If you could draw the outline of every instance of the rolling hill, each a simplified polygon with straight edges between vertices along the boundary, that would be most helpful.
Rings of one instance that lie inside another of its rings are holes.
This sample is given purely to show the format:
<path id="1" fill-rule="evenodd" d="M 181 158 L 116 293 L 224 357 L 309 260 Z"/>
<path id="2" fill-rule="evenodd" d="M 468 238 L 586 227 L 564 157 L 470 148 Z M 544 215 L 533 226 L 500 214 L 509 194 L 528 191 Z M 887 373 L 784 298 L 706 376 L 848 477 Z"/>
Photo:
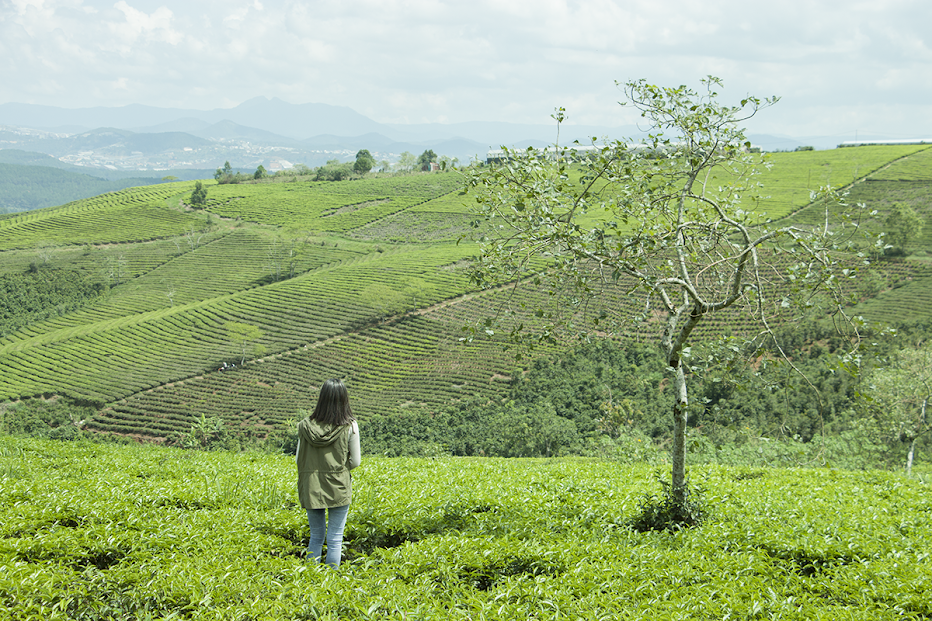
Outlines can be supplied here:
<path id="1" fill-rule="evenodd" d="M 60 294 L 73 302 L 4 332 L 0 323 L 0 400 L 60 396 L 93 406 L 97 412 L 86 424 L 89 429 L 159 441 L 174 432 L 183 432 L 201 415 L 215 416 L 257 433 L 284 425 L 312 403 L 318 385 L 330 376 L 344 377 L 353 388 L 355 406 L 361 417 L 396 412 L 409 407 L 438 408 L 465 398 L 502 395 L 517 365 L 512 355 L 493 342 L 460 343 L 463 326 L 489 312 L 501 292 L 479 292 L 467 277 L 467 267 L 476 247 L 459 241 L 471 218 L 458 174 L 450 172 L 342 181 L 208 185 L 208 208 L 194 212 L 185 203 L 194 183 L 180 182 L 121 190 L 51 208 L 0 217 L 0 274 L 13 288 L 29 274 L 64 273 L 105 286 L 105 294 L 82 297 L 77 290 Z M 821 184 L 849 185 L 852 197 L 884 212 L 895 201 L 912 203 L 928 220 L 932 190 L 932 150 L 919 147 L 867 147 L 829 151 L 773 154 L 762 181 L 771 194 L 758 207 L 773 217 L 818 219 L 819 210 L 809 204 L 809 189 Z M 861 306 L 867 318 L 899 323 L 932 319 L 932 272 L 926 267 L 931 230 L 927 229 L 910 259 L 875 262 Z M 704 330 L 722 330 L 729 319 L 724 317 Z M 251 337 L 237 328 L 254 327 Z"/>

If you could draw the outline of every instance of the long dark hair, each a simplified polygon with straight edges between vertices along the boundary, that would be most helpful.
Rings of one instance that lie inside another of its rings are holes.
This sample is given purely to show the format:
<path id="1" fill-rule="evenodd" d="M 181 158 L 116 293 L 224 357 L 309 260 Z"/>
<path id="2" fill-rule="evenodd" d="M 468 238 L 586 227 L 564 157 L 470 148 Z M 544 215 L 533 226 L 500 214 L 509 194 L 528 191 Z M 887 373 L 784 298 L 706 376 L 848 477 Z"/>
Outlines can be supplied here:
<path id="1" fill-rule="evenodd" d="M 350 406 L 347 388 L 340 379 L 329 379 L 321 387 L 317 404 L 310 418 L 321 423 L 333 425 L 346 425 L 355 420 Z"/>

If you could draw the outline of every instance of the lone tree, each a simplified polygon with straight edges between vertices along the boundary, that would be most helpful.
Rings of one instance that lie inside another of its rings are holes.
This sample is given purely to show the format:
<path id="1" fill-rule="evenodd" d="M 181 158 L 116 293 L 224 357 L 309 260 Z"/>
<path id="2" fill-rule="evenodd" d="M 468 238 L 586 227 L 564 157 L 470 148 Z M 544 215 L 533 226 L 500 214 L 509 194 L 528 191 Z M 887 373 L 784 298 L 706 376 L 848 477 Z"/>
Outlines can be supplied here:
<path id="1" fill-rule="evenodd" d="M 234 177 L 234 172 L 229 161 L 225 161 L 224 166 L 215 170 L 214 177 L 219 183 L 229 183 L 233 181 Z"/>
<path id="2" fill-rule="evenodd" d="M 241 364 L 244 364 L 248 352 L 255 356 L 262 356 L 266 351 L 266 347 L 256 341 L 265 336 L 262 330 L 256 326 L 238 322 L 228 322 L 224 324 L 230 339 L 240 349 L 241 357 Z M 252 345 L 251 352 L 249 346 Z"/>
<path id="3" fill-rule="evenodd" d="M 267 171 L 261 163 L 257 168 L 254 174 L 254 180 L 260 180 L 266 178 L 268 175 Z"/>
<path id="4" fill-rule="evenodd" d="M 429 149 L 424 151 L 418 158 L 417 163 L 419 169 L 423 171 L 430 170 L 430 165 L 437 162 L 437 157 L 438 157 L 434 151 Z"/>
<path id="5" fill-rule="evenodd" d="M 207 190 L 203 185 L 201 181 L 196 181 L 194 190 L 192 192 L 190 199 L 190 204 L 194 207 L 199 209 L 206 207 L 207 199 Z"/>
<path id="6" fill-rule="evenodd" d="M 408 172 L 412 171 L 417 164 L 417 159 L 414 154 L 408 151 L 405 151 L 400 154 L 399 159 L 398 166 L 401 171 Z"/>
<path id="7" fill-rule="evenodd" d="M 932 416 L 929 412 L 932 395 L 932 344 L 926 343 L 919 347 L 909 347 L 895 353 L 890 365 L 874 372 L 871 379 L 874 387 L 877 420 L 886 436 L 895 442 L 905 442 L 908 446 L 906 461 L 906 475 L 911 476 L 916 444 L 918 440 L 932 431 Z"/>
<path id="8" fill-rule="evenodd" d="M 659 87 L 640 80 L 623 84 L 627 104 L 637 109 L 650 127 L 648 138 L 639 144 L 616 141 L 589 149 L 507 150 L 502 165 L 474 168 L 467 174 L 467 190 L 475 195 L 479 219 L 474 224 L 487 232 L 471 275 L 484 288 L 506 283 L 546 290 L 554 303 L 523 309 L 504 306 L 502 311 L 472 327 L 468 339 L 484 330 L 490 334 L 511 313 L 510 341 L 525 345 L 583 333 L 590 318 L 598 330 L 619 329 L 636 321 L 641 328 L 657 332 L 673 390 L 673 423 L 671 499 L 685 508 L 688 495 L 685 461 L 685 442 L 688 410 L 687 363 L 695 327 L 710 315 L 740 306 L 755 319 L 766 337 L 776 316 L 785 316 L 798 299 L 811 306 L 814 293 L 826 291 L 836 316 L 845 316 L 838 283 L 853 274 L 851 256 L 841 252 L 842 245 L 857 228 L 857 221 L 843 216 L 838 225 L 808 228 L 766 220 L 752 211 L 758 188 L 753 181 L 760 156 L 753 154 L 739 124 L 778 100 L 747 96 L 736 107 L 718 103 L 719 79 L 709 76 L 699 92 L 686 87 Z M 827 188 L 820 199 L 843 204 L 842 198 Z M 542 325 L 535 332 L 524 328 L 536 316 Z M 556 109 L 557 127 L 565 118 L 563 109 Z M 517 299 L 526 306 L 532 296 Z"/>
<path id="9" fill-rule="evenodd" d="M 356 159 L 353 168 L 356 173 L 362 175 L 366 174 L 374 167 L 376 163 L 375 159 L 368 150 L 362 148 L 356 155 Z"/>
<path id="10" fill-rule="evenodd" d="M 922 236 L 923 222 L 919 215 L 908 205 L 894 204 L 884 223 L 884 238 L 887 243 L 886 252 L 891 255 L 898 256 L 908 255 L 908 245 L 914 240 Z"/>

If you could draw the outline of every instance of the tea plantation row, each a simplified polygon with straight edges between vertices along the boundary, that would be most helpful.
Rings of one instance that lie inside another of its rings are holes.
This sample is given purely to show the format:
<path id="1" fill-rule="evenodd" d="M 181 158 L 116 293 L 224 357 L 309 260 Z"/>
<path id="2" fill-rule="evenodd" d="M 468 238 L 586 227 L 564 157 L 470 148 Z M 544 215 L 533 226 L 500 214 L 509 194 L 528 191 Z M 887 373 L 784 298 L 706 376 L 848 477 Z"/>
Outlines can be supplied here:
<path id="1" fill-rule="evenodd" d="M 628 525 L 646 496 L 658 492 L 653 467 L 594 460 L 405 459 L 367 458 L 354 477 L 355 492 L 347 526 L 344 564 L 338 572 L 310 564 L 302 556 L 308 533 L 304 512 L 297 506 L 293 457 L 23 440 L 0 436 L 0 606 L 8 619 L 188 618 L 193 619 L 726 619 L 926 619 L 932 616 L 932 506 L 926 484 L 886 472 L 708 467 L 693 468 L 692 481 L 704 487 L 711 518 L 699 528 L 674 532 L 637 532 Z"/>

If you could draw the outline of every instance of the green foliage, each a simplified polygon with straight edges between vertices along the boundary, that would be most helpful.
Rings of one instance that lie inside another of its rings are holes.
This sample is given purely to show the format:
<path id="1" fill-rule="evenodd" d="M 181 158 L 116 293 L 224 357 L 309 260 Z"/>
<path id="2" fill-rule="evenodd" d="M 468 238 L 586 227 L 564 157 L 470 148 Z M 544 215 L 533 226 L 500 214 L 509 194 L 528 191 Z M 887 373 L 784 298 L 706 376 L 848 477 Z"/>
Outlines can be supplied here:
<path id="1" fill-rule="evenodd" d="M 245 363 L 247 352 L 255 356 L 260 356 L 267 350 L 264 346 L 256 342 L 264 336 L 263 331 L 256 326 L 239 322 L 228 322 L 223 325 L 228 332 L 230 340 L 241 350 L 241 364 Z"/>
<path id="2" fill-rule="evenodd" d="M 927 147 L 911 145 L 907 146 L 877 146 L 766 154 L 764 160 L 767 166 L 759 170 L 757 180 L 764 189 L 761 196 L 753 196 L 746 208 L 768 218 L 776 219 L 789 217 L 796 222 L 824 223 L 826 205 L 813 203 L 812 192 L 827 186 L 838 188 L 850 187 L 849 204 L 857 204 L 861 199 L 857 196 L 862 183 L 854 183 L 859 180 L 881 178 L 897 165 L 901 157 L 907 160 L 929 151 Z M 810 215 L 798 213 L 810 206 Z"/>
<path id="3" fill-rule="evenodd" d="M 259 178 L 254 175 L 249 175 L 242 172 L 234 172 L 232 167 L 229 161 L 226 161 L 223 168 L 217 168 L 214 174 L 214 178 L 219 185 L 239 184 Z"/>
<path id="4" fill-rule="evenodd" d="M 376 164 L 375 159 L 368 150 L 362 149 L 356 154 L 356 158 L 352 168 L 357 174 L 364 175 L 370 171 Z"/>
<path id="5" fill-rule="evenodd" d="M 42 267 L 23 273 L 0 274 L 0 336 L 4 336 L 24 327 L 49 318 L 75 311 L 99 300 L 109 290 L 100 280 L 82 272 L 51 267 Z"/>
<path id="6" fill-rule="evenodd" d="M 233 176 L 233 170 L 231 165 L 229 161 L 225 161 L 223 168 L 218 168 L 214 175 L 215 180 L 219 182 L 222 178 L 227 177 Z"/>
<path id="7" fill-rule="evenodd" d="M 129 178 L 117 180 L 108 180 L 80 173 L 42 166 L 10 164 L 0 162 L 0 214 L 28 211 L 61 204 L 131 187 L 149 185 L 160 183 L 159 178 Z"/>
<path id="8" fill-rule="evenodd" d="M 748 96 L 732 107 L 718 100 L 719 78 L 707 77 L 700 92 L 686 87 L 660 87 L 639 79 L 623 85 L 627 101 L 644 118 L 650 132 L 647 140 L 637 146 L 617 141 L 584 154 L 554 146 L 552 151 L 508 151 L 505 164 L 477 169 L 468 176 L 467 187 L 476 195 L 476 215 L 487 222 L 491 235 L 481 237 L 482 248 L 473 273 L 474 282 L 485 289 L 514 282 L 549 291 L 552 300 L 523 314 L 523 298 L 510 311 L 509 341 L 520 346 L 588 335 L 608 325 L 623 333 L 645 326 L 659 341 L 671 387 L 673 494 L 685 494 L 685 441 L 689 404 L 686 376 L 695 328 L 708 318 L 735 309 L 745 310 L 762 333 L 773 337 L 769 325 L 790 319 L 789 312 L 804 313 L 823 295 L 827 309 L 845 305 L 845 291 L 838 283 L 854 275 L 842 250 L 859 227 L 856 216 L 843 214 L 835 227 L 808 228 L 785 223 L 777 225 L 746 208 L 759 197 L 756 178 L 760 160 L 752 154 L 740 124 L 777 101 Z M 843 204 L 843 197 L 827 186 L 821 199 L 830 204 Z M 489 318 L 484 329 L 473 326 L 474 333 L 495 334 L 496 322 Z M 632 316 L 627 298 L 637 296 L 642 310 Z M 560 124 L 564 117 L 562 108 L 555 117 Z M 536 316 L 535 329 L 524 329 Z"/>
<path id="9" fill-rule="evenodd" d="M 631 528 L 638 532 L 659 531 L 673 531 L 681 529 L 698 527 L 709 518 L 709 508 L 703 498 L 702 488 L 687 485 L 681 498 L 674 495 L 672 485 L 658 474 L 658 480 L 662 488 L 660 497 L 650 494 L 645 495 L 638 506 L 638 511 L 628 522 Z"/>
<path id="10" fill-rule="evenodd" d="M 890 245 L 887 249 L 887 254 L 895 256 L 901 256 L 908 254 L 907 247 L 912 240 L 922 236 L 923 222 L 919 216 L 910 206 L 895 204 L 890 211 L 885 220 L 885 241 Z"/>
<path id="11" fill-rule="evenodd" d="M 908 157 L 902 157 L 895 160 L 872 175 L 871 180 L 927 183 L 932 180 L 932 168 L 930 164 L 932 160 L 932 147 L 916 147 Z"/>
<path id="12" fill-rule="evenodd" d="M 318 167 L 315 171 L 314 178 L 315 181 L 326 181 L 335 182 L 348 180 L 358 173 L 355 169 L 355 164 L 351 162 L 340 162 L 337 158 L 329 161 L 323 166 Z"/>
<path id="13" fill-rule="evenodd" d="M 190 426 L 187 433 L 176 433 L 169 436 L 166 441 L 167 446 L 175 446 L 186 449 L 215 450 L 239 450 L 240 444 L 228 428 L 225 421 L 219 417 L 207 417 L 203 415 Z"/>
<path id="14" fill-rule="evenodd" d="M 337 183 L 309 181 L 315 172 L 300 165 L 276 182 L 210 186 L 209 214 L 183 210 L 195 186 L 193 181 L 120 191 L 60 207 L 0 218 L 0 277 L 13 283 L 0 299 L 0 307 L 16 307 L 0 341 L 0 399 L 56 394 L 98 404 L 86 427 L 103 436 L 161 441 L 185 433 L 203 417 L 221 419 L 239 443 L 279 448 L 287 442 L 290 417 L 316 399 L 315 385 L 330 376 L 352 378 L 354 406 L 365 425 L 400 414 L 412 429 L 425 429 L 393 443 L 386 431 L 381 450 L 407 454 L 508 454 L 526 435 L 502 443 L 503 428 L 490 413 L 505 421 L 576 426 L 551 453 L 595 455 L 627 463 L 661 463 L 667 453 L 669 385 L 662 381 L 663 368 L 619 359 L 607 349 L 583 359 L 576 354 L 517 369 L 512 354 L 486 342 L 457 345 L 462 323 L 473 323 L 509 298 L 505 291 L 477 292 L 465 277 L 465 262 L 477 249 L 466 241 L 454 246 L 472 220 L 458 174 L 402 175 Z M 793 332 L 806 337 L 787 343 L 821 393 L 822 406 L 808 387 L 774 367 L 757 379 L 753 369 L 694 369 L 687 447 L 695 463 L 809 463 L 901 465 L 904 444 L 879 444 L 873 430 L 856 426 L 868 413 L 854 402 L 857 383 L 833 371 L 825 356 L 845 344 L 841 339 L 794 325 Z M 828 179 L 854 178 L 885 164 L 885 181 L 857 183 L 850 196 L 877 206 L 883 216 L 896 201 L 924 214 L 923 153 L 891 146 L 772 155 L 773 169 L 763 172 L 768 195 L 783 201 L 790 187 L 808 202 L 807 166 Z M 865 318 L 921 324 L 932 303 L 932 286 L 919 261 L 883 261 L 869 266 L 870 279 L 849 286 L 865 301 Z M 260 362 L 218 372 L 224 362 L 243 361 L 243 344 L 231 341 L 226 322 L 254 325 L 265 335 L 246 344 L 247 357 L 260 354 L 249 345 L 262 344 L 270 354 Z M 693 341 L 748 330 L 749 317 L 723 313 L 708 317 L 693 332 Z M 440 416 L 459 408 L 459 434 L 430 432 L 419 416 Z M 533 287 L 512 297 L 530 309 L 550 294 Z M 649 338 L 649 321 L 622 336 L 625 344 Z M 619 308 L 633 316 L 644 309 L 618 296 Z M 918 439 L 917 462 L 927 461 L 928 443 Z M 913 244 L 920 256 L 930 237 L 926 230 Z M 560 346 L 545 342 L 536 354 L 556 355 Z M 547 454 L 546 443 L 534 444 L 522 454 Z M 73 291 L 100 282 L 98 294 Z M 57 293 L 36 299 L 46 285 Z M 694 358 L 703 349 L 690 342 Z"/>
<path id="15" fill-rule="evenodd" d="M 196 208 L 202 208 L 206 207 L 207 201 L 207 191 L 201 181 L 197 181 L 190 197 L 190 204 Z"/>
<path id="16" fill-rule="evenodd" d="M 268 175 L 267 171 L 264 166 L 260 164 L 252 177 L 257 180 L 265 179 Z"/>
<path id="17" fill-rule="evenodd" d="M 526 374 L 515 381 L 510 396 L 519 405 L 547 405 L 554 408 L 555 414 L 573 421 L 584 436 L 591 436 L 605 431 L 617 437 L 623 429 L 637 428 L 650 435 L 666 434 L 669 430 L 666 413 L 669 406 L 661 388 L 664 366 L 657 349 L 634 344 L 626 345 L 602 339 L 582 344 L 556 358 L 542 357 L 534 361 Z M 623 408 L 627 415 L 614 421 L 604 420 L 612 414 L 619 415 L 618 408 Z"/>
<path id="18" fill-rule="evenodd" d="M 475 399 L 435 412 L 419 409 L 398 412 L 388 416 L 371 417 L 361 425 L 361 435 L 365 436 L 363 448 L 366 453 L 389 456 L 426 456 L 439 455 L 517 457 L 550 457 L 580 450 L 580 441 L 574 422 L 556 415 L 552 407 L 539 406 L 521 407 L 510 401 L 500 403 Z"/>
<path id="19" fill-rule="evenodd" d="M 301 556 L 309 535 L 305 514 L 296 501 L 294 456 L 189 451 L 140 445 L 126 447 L 0 438 L 0 599 L 10 620 L 124 618 L 269 619 L 485 618 L 491 621 L 536 618 L 601 619 L 650 618 L 919 619 L 932 615 L 928 599 L 932 523 L 925 484 L 888 473 L 811 469 L 700 467 L 691 470 L 715 510 L 699 528 L 639 533 L 628 526 L 645 495 L 655 489 L 655 468 L 595 460 L 391 459 L 367 457 L 354 473 L 354 496 L 345 533 L 344 561 L 338 572 L 307 563 Z"/>
<path id="20" fill-rule="evenodd" d="M 405 151 L 400 154 L 398 165 L 399 169 L 406 172 L 412 171 L 418 163 L 418 161 L 412 152 Z"/>
<path id="21" fill-rule="evenodd" d="M 41 209 L 0 219 L 0 251 L 35 247 L 39 242 L 60 245 L 106 244 L 147 241 L 180 235 L 194 223 L 201 224 L 203 218 L 174 209 L 166 209 L 166 201 L 174 198 L 174 204 L 193 189 L 193 183 L 162 184 L 113 192 L 54 208 Z"/>
<path id="22" fill-rule="evenodd" d="M 62 399 L 51 400 L 37 399 L 30 399 L 19 402 L 0 404 L 0 433 L 61 440 L 74 440 L 85 436 L 83 429 L 85 422 L 96 412 L 92 407 L 84 406 Z"/>
<path id="23" fill-rule="evenodd" d="M 932 400 L 932 346 L 927 342 L 920 347 L 911 347 L 897 351 L 886 366 L 875 371 L 871 376 L 873 402 L 872 413 L 882 440 L 892 444 L 903 442 L 908 446 L 906 471 L 910 472 L 914 456 L 916 441 L 932 431 L 932 414 L 930 404 Z"/>
<path id="24" fill-rule="evenodd" d="M 423 171 L 429 170 L 431 164 L 437 162 L 437 155 L 433 150 L 429 149 L 423 152 L 419 157 L 418 155 L 417 164 L 419 169 Z"/>
<path id="25" fill-rule="evenodd" d="M 336 163 L 316 169 L 315 175 L 318 181 L 310 183 L 224 185 L 211 190 L 212 201 L 211 212 L 224 217 L 281 226 L 292 230 L 311 231 L 330 231 L 342 234 L 391 214 L 402 212 L 455 190 L 461 181 L 455 174 L 413 175 L 374 179 L 357 179 L 350 182 L 331 183 L 324 180 L 335 179 L 336 171 L 344 171 L 339 174 L 341 179 L 353 176 L 352 165 Z"/>

